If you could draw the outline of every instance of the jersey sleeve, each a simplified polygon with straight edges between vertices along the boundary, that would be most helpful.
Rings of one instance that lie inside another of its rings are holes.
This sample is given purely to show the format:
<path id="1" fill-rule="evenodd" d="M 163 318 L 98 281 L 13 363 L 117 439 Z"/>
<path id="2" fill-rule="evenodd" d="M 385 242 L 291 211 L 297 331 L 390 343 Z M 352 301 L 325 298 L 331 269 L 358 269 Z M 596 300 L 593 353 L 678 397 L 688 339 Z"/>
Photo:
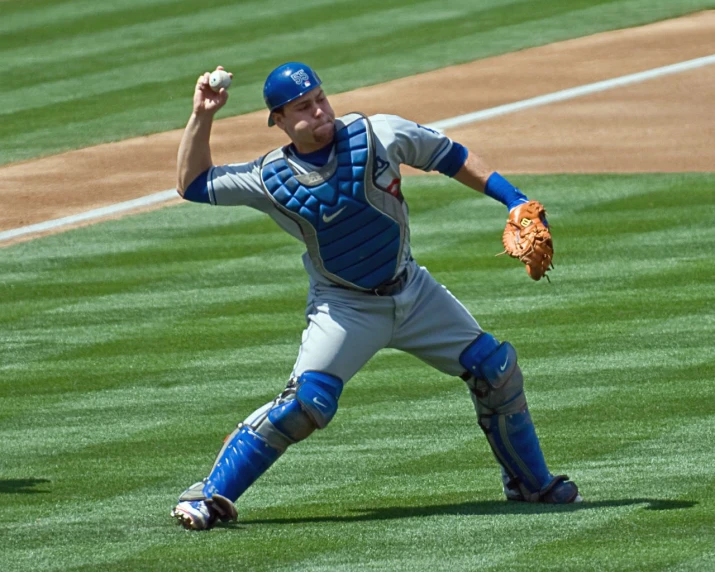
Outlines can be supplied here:
<path id="1" fill-rule="evenodd" d="M 436 170 L 450 177 L 454 176 L 465 163 L 467 156 L 467 149 L 440 132 L 430 128 L 394 115 L 383 116 L 394 134 L 394 143 L 397 147 L 397 155 L 401 163 L 408 165 L 427 172 Z"/>
<path id="2" fill-rule="evenodd" d="M 260 167 L 261 159 L 248 163 L 233 164 L 211 167 L 207 173 L 206 186 L 209 201 L 212 205 L 225 206 L 238 206 L 242 205 L 249 206 L 265 211 L 270 203 L 263 191 L 260 176 Z"/>

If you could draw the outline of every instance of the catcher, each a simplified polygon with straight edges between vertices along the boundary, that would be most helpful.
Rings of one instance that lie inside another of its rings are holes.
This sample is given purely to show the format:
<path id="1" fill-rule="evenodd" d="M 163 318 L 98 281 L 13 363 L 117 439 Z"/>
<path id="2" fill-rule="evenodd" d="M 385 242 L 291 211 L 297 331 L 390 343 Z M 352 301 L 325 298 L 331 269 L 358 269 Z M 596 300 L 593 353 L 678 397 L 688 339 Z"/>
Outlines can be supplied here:
<path id="1" fill-rule="evenodd" d="M 250 163 L 213 166 L 209 142 L 213 116 L 227 101 L 227 91 L 212 92 L 206 73 L 198 78 L 194 94 L 194 107 L 179 148 L 177 189 L 183 198 L 197 203 L 252 207 L 269 215 L 280 227 L 307 246 L 302 259 L 310 281 L 306 312 L 307 324 L 287 386 L 277 397 L 252 413 L 227 437 L 207 477 L 182 493 L 172 515 L 187 529 L 206 529 L 237 514 L 233 503 L 294 444 L 325 428 L 336 415 L 345 385 L 375 353 L 386 347 L 411 353 L 435 369 L 465 380 L 477 413 L 477 419 L 500 466 L 506 499 L 530 502 L 567 503 L 580 501 L 578 487 L 564 475 L 553 475 L 547 467 L 527 405 L 522 374 L 514 347 L 484 331 L 464 306 L 422 266 L 415 261 L 410 250 L 409 210 L 401 191 L 400 164 L 444 174 L 507 205 L 510 214 L 503 236 L 505 251 L 523 262 L 531 279 L 540 280 L 551 267 L 553 248 L 545 213 L 539 202 L 531 201 L 474 153 L 441 133 L 398 116 L 382 114 L 367 117 L 356 112 L 337 118 L 314 70 L 300 62 L 290 62 L 273 70 L 264 84 L 264 98 L 269 111 L 268 124 L 282 130 L 290 141 Z"/>

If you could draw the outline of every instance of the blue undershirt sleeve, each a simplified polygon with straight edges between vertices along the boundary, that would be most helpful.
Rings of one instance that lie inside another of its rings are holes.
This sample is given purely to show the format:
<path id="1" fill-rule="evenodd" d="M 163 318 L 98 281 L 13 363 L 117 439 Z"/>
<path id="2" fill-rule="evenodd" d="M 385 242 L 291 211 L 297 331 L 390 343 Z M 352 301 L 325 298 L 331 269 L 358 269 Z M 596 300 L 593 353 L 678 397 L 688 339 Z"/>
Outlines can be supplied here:
<path id="1" fill-rule="evenodd" d="M 528 198 L 517 188 L 498 173 L 496 172 L 491 174 L 486 183 L 484 194 L 504 204 L 510 210 L 522 203 L 528 202 Z"/>
<path id="2" fill-rule="evenodd" d="M 209 169 L 208 169 L 200 174 L 194 180 L 188 187 L 184 193 L 183 198 L 192 202 L 211 204 L 210 202 L 208 187 L 208 177 Z"/>
<path id="3" fill-rule="evenodd" d="M 467 158 L 468 152 L 467 148 L 456 142 L 453 142 L 452 147 L 449 151 L 436 166 L 435 170 L 449 177 L 454 177 L 464 164 Z"/>

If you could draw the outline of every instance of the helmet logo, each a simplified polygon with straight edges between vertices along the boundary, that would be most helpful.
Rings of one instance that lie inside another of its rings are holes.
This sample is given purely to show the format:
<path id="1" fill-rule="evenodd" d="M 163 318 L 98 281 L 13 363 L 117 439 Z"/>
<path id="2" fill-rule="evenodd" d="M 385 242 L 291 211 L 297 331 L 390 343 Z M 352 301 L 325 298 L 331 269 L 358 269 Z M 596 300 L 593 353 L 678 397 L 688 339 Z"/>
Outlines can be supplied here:
<path id="1" fill-rule="evenodd" d="M 307 74 L 303 69 L 301 69 L 290 76 L 297 85 L 304 87 L 308 87 L 311 85 L 309 76 Z"/>

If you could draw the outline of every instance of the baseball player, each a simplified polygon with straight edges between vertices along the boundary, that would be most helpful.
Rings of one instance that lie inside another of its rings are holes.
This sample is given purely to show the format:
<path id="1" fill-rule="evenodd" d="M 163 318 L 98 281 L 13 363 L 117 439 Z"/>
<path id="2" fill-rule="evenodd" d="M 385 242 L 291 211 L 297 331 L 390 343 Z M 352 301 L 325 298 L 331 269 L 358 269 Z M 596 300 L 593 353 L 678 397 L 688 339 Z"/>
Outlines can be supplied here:
<path id="1" fill-rule="evenodd" d="M 227 102 L 227 90 L 211 91 L 208 72 L 198 78 L 193 99 L 193 112 L 186 127 L 178 154 L 178 193 L 189 201 L 224 206 L 248 205 L 267 214 L 285 231 L 306 245 L 303 262 L 309 278 L 305 331 L 287 387 L 273 400 L 249 415 L 226 439 L 208 476 L 182 493 L 172 515 L 187 529 L 210 529 L 219 520 L 236 519 L 235 501 L 293 444 L 326 427 L 334 417 L 345 385 L 381 348 L 395 348 L 411 353 L 439 371 L 464 379 L 469 389 L 480 425 L 501 468 L 505 498 L 526 502 L 568 503 L 581 501 L 577 486 L 564 475 L 554 476 L 547 468 L 527 406 L 515 348 L 484 331 L 466 308 L 411 257 L 408 208 L 401 191 L 400 164 L 442 173 L 505 204 L 513 212 L 529 202 L 523 194 L 468 149 L 439 132 L 397 116 L 350 114 L 336 118 L 315 71 L 303 63 L 289 62 L 273 70 L 264 83 L 264 98 L 269 111 L 268 125 L 283 130 L 291 142 L 249 163 L 214 166 L 209 145 L 213 116 Z"/>

